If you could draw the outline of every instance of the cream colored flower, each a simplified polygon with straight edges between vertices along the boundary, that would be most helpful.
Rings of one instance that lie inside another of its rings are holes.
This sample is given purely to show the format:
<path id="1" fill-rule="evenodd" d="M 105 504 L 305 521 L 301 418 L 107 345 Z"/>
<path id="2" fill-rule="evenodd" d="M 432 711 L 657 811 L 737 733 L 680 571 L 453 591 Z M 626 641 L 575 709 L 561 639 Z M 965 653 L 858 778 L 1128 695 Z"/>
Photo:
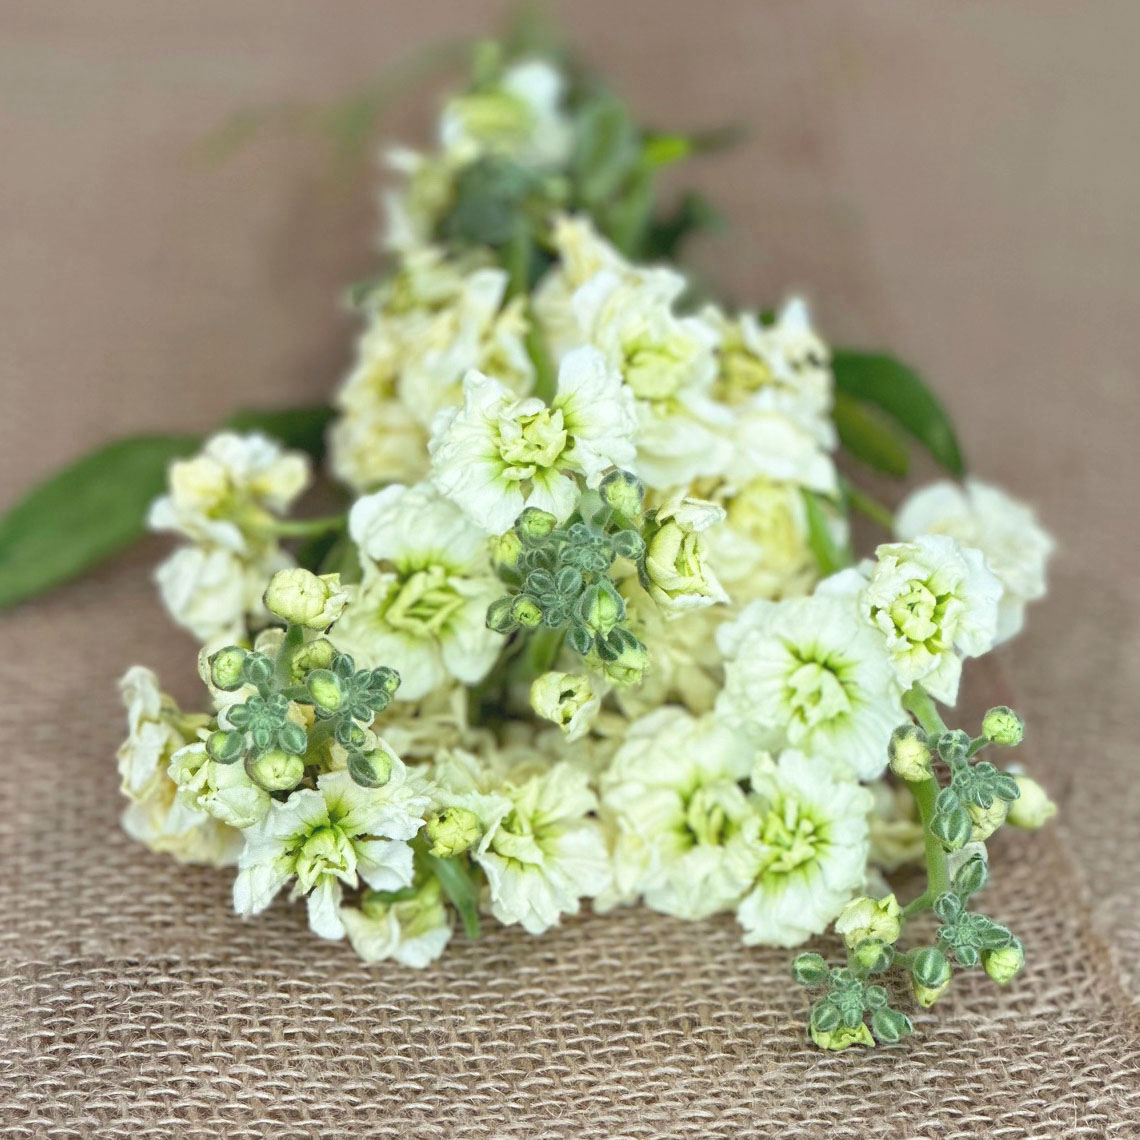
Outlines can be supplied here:
<path id="1" fill-rule="evenodd" d="M 349 533 L 360 549 L 364 575 L 358 591 L 327 635 L 337 648 L 352 655 L 361 667 L 391 666 L 402 676 L 398 700 L 418 700 L 451 677 L 470 685 L 480 681 L 495 662 L 504 638 L 486 627 L 486 609 L 503 590 L 491 569 L 483 533 L 427 483 L 412 487 L 394 485 L 357 501 L 350 512 Z"/>
<path id="2" fill-rule="evenodd" d="M 843 936 L 849 949 L 855 949 L 864 939 L 874 939 L 889 944 L 895 943 L 901 933 L 900 908 L 894 893 L 877 899 L 866 896 L 858 896 L 845 904 L 835 922 L 835 932 Z"/>
<path id="3" fill-rule="evenodd" d="M 706 533 L 725 520 L 725 511 L 717 504 L 679 494 L 669 498 L 654 514 L 645 552 L 645 584 L 649 594 L 667 615 L 675 616 L 692 609 L 728 602 L 729 598 L 710 566 L 706 548 Z"/>
<path id="4" fill-rule="evenodd" d="M 743 728 L 759 747 L 775 751 L 791 745 L 853 772 L 861 779 L 873 779 L 886 768 L 888 743 L 893 729 L 903 718 L 899 689 L 882 639 L 866 626 L 850 598 L 819 596 L 778 602 L 756 601 L 746 607 L 735 621 L 720 628 L 717 640 L 726 659 L 726 681 L 715 708 L 728 724 Z"/>
<path id="5" fill-rule="evenodd" d="M 549 407 L 537 398 L 516 400 L 499 381 L 473 371 L 464 382 L 464 408 L 439 413 L 430 445 L 433 483 L 488 533 L 498 534 L 508 530 L 526 506 L 539 507 L 564 520 L 573 510 L 578 498 L 578 477 L 584 477 L 588 486 L 596 486 L 608 467 L 625 465 L 632 461 L 634 420 L 631 400 L 619 377 L 596 351 L 586 347 L 570 353 L 560 365 L 556 395 Z"/>
<path id="6" fill-rule="evenodd" d="M 868 813 L 871 807 L 870 791 L 842 776 L 822 757 L 787 750 L 775 762 L 763 757 L 752 772 L 753 812 L 743 826 L 745 861 L 753 886 L 736 911 L 745 932 L 744 944 L 795 946 L 825 929 L 864 880 L 868 850 Z"/>
<path id="7" fill-rule="evenodd" d="M 167 774 L 177 787 L 177 800 L 187 808 L 204 813 L 234 828 L 244 829 L 264 819 L 273 801 L 270 794 L 249 778 L 243 763 L 219 764 L 208 756 L 204 743 L 198 741 L 180 748 L 171 758 Z"/>
<path id="8" fill-rule="evenodd" d="M 602 816 L 612 834 L 613 886 L 597 904 L 599 908 L 632 900 L 641 893 L 650 907 L 686 919 L 698 919 L 735 905 L 751 882 L 732 859 L 732 848 L 750 808 L 740 785 L 751 769 L 754 750 L 745 739 L 709 716 L 697 719 L 676 706 L 666 706 L 630 726 L 626 739 L 600 778 Z"/>
<path id="9" fill-rule="evenodd" d="M 316 630 L 323 630 L 339 617 L 349 597 L 348 593 L 341 585 L 339 573 L 318 575 L 304 568 L 290 568 L 276 573 L 269 582 L 263 601 L 269 611 L 288 622 L 294 622 Z"/>
<path id="10" fill-rule="evenodd" d="M 378 789 L 361 788 L 343 771 L 321 774 L 316 789 L 295 790 L 285 801 L 274 801 L 266 818 L 243 832 L 244 844 L 238 861 L 239 873 L 234 884 L 234 909 L 246 916 L 263 911 L 282 887 L 295 878 L 293 897 L 307 895 L 310 926 L 322 938 L 339 939 L 346 933 L 340 914 L 342 884 L 355 888 L 361 879 L 376 890 L 399 890 L 412 882 L 412 852 L 407 842 L 419 829 L 429 801 L 408 778 L 402 762 L 392 754 L 392 770 L 388 782 Z"/>
<path id="11" fill-rule="evenodd" d="M 978 550 L 960 547 L 956 541 L 943 535 L 921 535 L 914 542 L 882 545 L 876 549 L 876 562 L 865 569 L 844 571 L 821 585 L 821 591 L 834 594 L 855 594 L 861 614 L 883 635 L 895 674 L 903 690 L 918 682 L 936 699 L 950 705 L 956 701 L 963 658 L 986 654 L 995 644 L 998 608 L 1003 589 Z"/>
<path id="12" fill-rule="evenodd" d="M 440 124 L 441 143 L 446 150 L 469 160 L 486 154 L 506 156 L 524 164 L 539 167 L 555 167 L 567 161 L 573 144 L 572 126 L 561 106 L 564 89 L 564 78 L 554 66 L 542 59 L 530 59 L 511 64 L 494 85 L 451 99 L 445 107 Z"/>
<path id="13" fill-rule="evenodd" d="M 152 503 L 147 522 L 151 530 L 174 531 L 206 546 L 222 548 L 241 555 L 264 543 L 276 516 L 284 513 L 310 480 L 309 460 L 301 453 L 284 451 L 276 442 L 256 432 L 244 436 L 225 431 L 210 438 L 196 457 L 172 462 L 168 472 L 169 492 Z"/>
<path id="14" fill-rule="evenodd" d="M 389 960 L 413 968 L 425 968 L 439 958 L 451 937 L 452 927 L 439 882 L 434 878 L 427 878 L 407 897 L 399 896 L 392 898 L 379 891 L 366 892 L 359 907 L 341 906 L 340 917 L 354 951 L 368 964 Z"/>
<path id="15" fill-rule="evenodd" d="M 565 763 L 558 763 L 529 775 L 526 770 L 508 775 L 500 789 L 510 800 L 510 810 L 487 830 L 474 856 L 487 878 L 491 910 L 496 919 L 505 924 L 521 924 L 529 933 L 538 934 L 559 923 L 561 914 L 577 912 L 581 897 L 592 897 L 604 891 L 611 873 L 601 824 L 588 816 L 596 807 L 596 800 L 588 785 L 588 774 Z"/>
<path id="16" fill-rule="evenodd" d="M 923 534 L 946 534 L 964 546 L 979 549 L 1003 588 L 998 608 L 996 639 L 999 644 L 1018 633 L 1024 624 L 1025 605 L 1044 596 L 1046 589 L 1046 567 L 1055 543 L 1037 521 L 1033 511 L 995 487 L 976 480 L 967 480 L 964 487 L 945 481 L 917 490 L 901 505 L 896 518 L 895 530 L 899 538 L 910 542 Z"/>
<path id="17" fill-rule="evenodd" d="M 568 741 L 575 741 L 588 733 L 590 726 L 600 709 L 602 696 L 588 675 L 551 671 L 540 675 L 532 684 L 530 692 L 531 705 L 537 715 L 558 725 Z"/>

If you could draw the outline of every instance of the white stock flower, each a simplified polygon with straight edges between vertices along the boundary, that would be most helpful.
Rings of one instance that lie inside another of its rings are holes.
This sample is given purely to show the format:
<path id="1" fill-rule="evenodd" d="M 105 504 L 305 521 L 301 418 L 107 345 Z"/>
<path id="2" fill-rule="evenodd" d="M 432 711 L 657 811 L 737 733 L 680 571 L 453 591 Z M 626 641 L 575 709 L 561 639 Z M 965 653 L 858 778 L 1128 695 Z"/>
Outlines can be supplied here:
<path id="1" fill-rule="evenodd" d="M 956 701 L 963 658 L 983 655 L 995 645 L 998 607 L 1002 589 L 979 550 L 959 546 L 954 539 L 941 535 L 920 535 L 914 542 L 879 545 L 875 562 L 867 568 L 847 570 L 820 585 L 823 592 L 855 594 L 861 613 L 883 635 L 898 682 L 904 690 L 918 682 L 936 699 L 950 706 Z"/>
<path id="2" fill-rule="evenodd" d="M 275 545 L 256 557 L 242 556 L 223 546 L 183 546 L 174 551 L 154 572 L 162 601 L 174 621 L 203 642 L 236 641 L 245 636 L 248 617 L 266 617 L 262 599 L 267 582 L 275 572 L 291 565 L 291 558 Z"/>
<path id="3" fill-rule="evenodd" d="M 178 788 L 177 796 L 180 803 L 189 808 L 205 813 L 234 828 L 244 829 L 264 819 L 273 801 L 270 795 L 250 778 L 243 763 L 219 764 L 208 756 L 204 742 L 195 742 L 180 749 L 171 757 L 168 773 Z"/>
<path id="4" fill-rule="evenodd" d="M 587 734 L 600 709 L 603 692 L 600 683 L 596 686 L 589 675 L 550 671 L 539 676 L 531 685 L 530 696 L 531 705 L 537 715 L 556 724 L 568 742 L 574 742 Z"/>
<path id="5" fill-rule="evenodd" d="M 354 951 L 368 964 L 391 959 L 410 968 L 425 968 L 439 958 L 451 937 L 452 928 L 439 881 L 430 877 L 418 887 L 412 897 L 386 901 L 382 894 L 367 891 L 359 907 L 341 906 L 340 917 Z"/>
<path id="6" fill-rule="evenodd" d="M 265 541 L 265 528 L 273 523 L 273 517 L 286 511 L 310 480 L 309 460 L 301 453 L 284 451 L 278 443 L 257 432 L 244 436 L 225 431 L 210 438 L 196 457 L 172 462 L 168 470 L 169 492 L 152 503 L 147 522 L 151 530 L 174 531 L 204 545 L 220 547 L 240 554 Z"/>
<path id="7" fill-rule="evenodd" d="M 559 923 L 561 914 L 578 912 L 580 898 L 601 894 L 610 879 L 610 866 L 601 825 L 587 815 L 598 806 L 586 772 L 563 761 L 543 770 L 508 774 L 499 790 L 510 800 L 509 810 L 488 828 L 473 856 L 487 877 L 491 910 L 496 919 L 505 924 L 521 924 L 529 933 L 538 934 Z"/>
<path id="8" fill-rule="evenodd" d="M 560 366 L 556 393 L 550 407 L 537 398 L 517 399 L 498 381 L 473 370 L 464 381 L 464 407 L 443 411 L 437 418 L 430 443 L 433 481 L 442 493 L 454 501 L 490 535 L 508 530 L 526 506 L 538 507 L 564 520 L 573 510 L 578 498 L 578 476 L 584 476 L 588 486 L 596 486 L 608 467 L 627 465 L 633 458 L 632 436 L 635 424 L 631 399 L 619 376 L 594 349 L 583 348 L 566 355 Z"/>
<path id="9" fill-rule="evenodd" d="M 757 746 L 775 751 L 790 745 L 853 772 L 860 779 L 873 779 L 885 769 L 890 734 L 904 718 L 899 691 L 883 641 L 861 618 L 851 598 L 818 595 L 775 602 L 759 600 L 748 605 L 734 622 L 721 626 L 717 640 L 726 660 L 725 685 L 716 704 L 717 715 L 748 733 Z"/>
<path id="10" fill-rule="evenodd" d="M 380 789 L 359 787 L 345 771 L 327 772 L 319 777 L 316 789 L 295 790 L 285 801 L 274 801 L 266 817 L 242 833 L 244 840 L 233 894 L 235 910 L 241 915 L 259 914 L 295 875 L 293 897 L 307 895 L 310 926 L 321 938 L 339 939 L 346 933 L 339 911 L 344 886 L 357 887 L 361 879 L 375 890 L 398 890 L 411 884 L 413 871 L 412 851 L 407 842 L 418 832 L 429 799 L 408 778 L 403 763 L 392 753 L 390 778 Z"/>
<path id="11" fill-rule="evenodd" d="M 730 852 L 749 807 L 740 785 L 751 769 L 754 750 L 745 738 L 708 716 L 697 719 L 676 706 L 665 706 L 630 726 L 626 739 L 600 778 L 602 816 L 612 833 L 613 885 L 598 907 L 631 901 L 641 893 L 651 908 L 686 919 L 698 919 L 735 905 L 751 880 L 740 876 Z"/>
<path id="12" fill-rule="evenodd" d="M 746 945 L 794 946 L 825 929 L 864 881 L 869 845 L 868 814 L 873 803 L 870 791 L 840 774 L 823 758 L 788 749 L 775 762 L 765 757 L 758 761 L 751 777 L 753 811 L 743 825 L 742 868 L 747 870 L 753 887 L 736 910 Z"/>
<path id="13" fill-rule="evenodd" d="M 522 163 L 539 167 L 558 166 L 568 159 L 573 143 L 572 125 L 561 108 L 564 89 L 564 79 L 555 67 L 545 60 L 529 59 L 508 66 L 494 86 L 452 98 L 445 107 L 440 124 L 441 142 L 446 151 L 455 153 L 469 160 L 485 154 L 504 155 Z"/>
<path id="14" fill-rule="evenodd" d="M 894 527 L 899 538 L 910 542 L 922 534 L 946 534 L 964 546 L 979 549 L 1004 590 L 999 605 L 996 637 L 998 644 L 1016 635 L 1023 626 L 1026 603 L 1042 598 L 1046 591 L 1046 566 L 1054 548 L 1053 540 L 1039 524 L 1033 511 L 997 488 L 971 478 L 961 487 L 946 480 L 915 491 L 899 508 Z"/>
<path id="15" fill-rule="evenodd" d="M 349 515 L 349 532 L 360 551 L 364 580 L 327 636 L 337 648 L 352 655 L 363 669 L 387 664 L 401 674 L 398 701 L 418 700 L 452 677 L 469 685 L 482 679 L 497 658 L 504 637 L 486 628 L 486 609 L 503 591 L 491 568 L 484 534 L 456 507 L 426 483 L 409 487 L 394 485 L 357 500 Z"/>
<path id="16" fill-rule="evenodd" d="M 668 616 L 676 616 L 689 610 L 728 602 L 729 598 L 710 566 L 706 546 L 706 532 L 714 531 L 726 518 L 724 509 L 716 504 L 679 493 L 670 497 L 655 513 L 645 552 L 645 589 Z"/>

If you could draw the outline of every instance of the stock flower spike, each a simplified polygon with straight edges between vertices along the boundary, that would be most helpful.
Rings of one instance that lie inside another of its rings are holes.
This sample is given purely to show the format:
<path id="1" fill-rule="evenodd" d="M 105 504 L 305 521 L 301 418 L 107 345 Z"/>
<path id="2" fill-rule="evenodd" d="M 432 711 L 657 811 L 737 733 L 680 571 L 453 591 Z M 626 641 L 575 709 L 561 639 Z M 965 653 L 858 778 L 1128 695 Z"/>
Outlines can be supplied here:
<path id="1" fill-rule="evenodd" d="M 649 131 L 570 57 L 515 46 L 480 45 L 470 82 L 444 104 L 434 151 L 391 151 L 384 274 L 354 291 L 364 330 L 332 408 L 247 417 L 197 445 L 177 439 L 145 522 L 179 541 L 155 575 L 170 618 L 199 639 L 205 711 L 182 712 L 147 668 L 134 665 L 120 681 L 130 735 L 117 753 L 127 833 L 175 860 L 235 868 L 234 910 L 252 919 L 283 891 L 305 901 L 314 934 L 346 943 L 376 969 L 421 968 L 492 920 L 538 935 L 579 912 L 640 904 L 693 923 L 732 914 L 745 945 L 791 947 L 825 935 L 793 961 L 792 976 L 814 994 L 804 1029 L 822 1050 L 896 1044 L 923 1026 L 957 974 L 973 969 L 1005 987 L 1023 970 L 1026 949 L 988 906 L 989 840 L 1000 827 L 1040 828 L 1057 808 L 1025 769 L 1001 763 L 1026 734 L 1020 715 L 1002 704 L 951 729 L 937 707 L 954 705 L 963 668 L 1021 630 L 1028 604 L 1042 596 L 1052 542 L 1027 507 L 964 472 L 953 428 L 922 383 L 888 357 L 829 348 L 800 296 L 739 312 L 719 303 L 681 267 L 679 244 L 712 208 L 658 209 L 654 181 L 660 168 L 703 149 L 704 137 Z M 911 492 L 896 512 L 860 487 L 860 462 L 893 471 L 896 438 L 876 436 L 884 412 L 926 445 L 952 478 Z M 294 503 L 316 477 L 343 505 L 324 518 L 294 517 Z M 878 548 L 853 550 L 853 511 L 880 528 Z M 917 891 L 883 881 L 911 863 L 926 876 Z"/>

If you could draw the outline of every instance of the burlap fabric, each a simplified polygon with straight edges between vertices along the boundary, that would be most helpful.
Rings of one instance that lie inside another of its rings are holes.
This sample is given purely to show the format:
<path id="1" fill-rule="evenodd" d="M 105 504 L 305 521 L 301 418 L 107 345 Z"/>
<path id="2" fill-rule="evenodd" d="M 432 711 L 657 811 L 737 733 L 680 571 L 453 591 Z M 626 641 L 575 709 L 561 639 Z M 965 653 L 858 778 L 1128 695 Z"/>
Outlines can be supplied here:
<path id="1" fill-rule="evenodd" d="M 1139 962 L 1134 697 L 1140 678 L 1136 609 L 1135 453 L 1139 165 L 1129 141 L 1138 91 L 1131 60 L 1140 22 L 1134 3 L 755 3 L 640 2 L 565 5 L 565 23 L 646 115 L 664 124 L 754 123 L 749 145 L 701 167 L 699 179 L 732 216 L 736 237 L 702 246 L 702 269 L 743 298 L 769 300 L 790 284 L 810 284 L 825 329 L 846 343 L 888 343 L 925 367 L 958 417 L 977 471 L 1037 500 L 1061 543 L 1050 597 L 998 663 L 1032 728 L 1027 757 L 1063 803 L 1059 826 L 1001 842 L 990 907 L 1025 939 L 1030 968 L 1009 992 L 966 979 L 901 1048 L 822 1057 L 803 1042 L 804 998 L 788 984 L 786 953 L 744 950 L 729 919 L 689 926 L 638 910 L 573 920 L 542 939 L 497 929 L 425 972 L 363 968 L 346 948 L 309 937 L 302 910 L 281 905 L 251 924 L 231 915 L 228 874 L 175 867 L 120 834 L 113 752 L 122 732 L 112 681 L 133 660 L 151 663 L 180 698 L 195 695 L 191 643 L 168 627 L 146 579 L 159 543 L 4 619 L 0 651 L 6 806 L 0 818 L 3 973 L 0 1128 L 11 1137 L 725 1137 L 1134 1137 L 1140 1134 L 1140 1027 L 1132 972 Z M 352 327 L 333 304 L 339 287 L 370 266 L 371 187 L 331 191 L 312 141 L 271 136 L 218 170 L 195 161 L 192 145 L 230 110 L 286 98 L 329 97 L 430 35 L 489 26 L 500 4 L 197 0 L 195 4 L 0 2 L 1 497 L 5 500 L 68 455 L 124 429 L 209 425 L 237 403 L 283 403 L 327 391 L 347 361 Z M 407 133 L 429 118 L 414 108 L 396 124 Z"/>

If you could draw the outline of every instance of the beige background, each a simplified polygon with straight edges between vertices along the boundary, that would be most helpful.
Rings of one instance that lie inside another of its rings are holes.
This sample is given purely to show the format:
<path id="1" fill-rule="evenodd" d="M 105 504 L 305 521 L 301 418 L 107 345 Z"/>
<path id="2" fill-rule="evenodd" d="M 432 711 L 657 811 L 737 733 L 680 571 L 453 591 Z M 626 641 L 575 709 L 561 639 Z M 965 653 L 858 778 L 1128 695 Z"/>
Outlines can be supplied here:
<path id="1" fill-rule="evenodd" d="M 160 542 L 1 620 L 4 750 L 15 801 L 1 823 L 0 1131 L 13 1136 L 512 1136 L 1134 1137 L 1140 1133 L 1140 1027 L 1131 972 L 1140 961 L 1135 704 L 1140 675 L 1137 611 L 1137 362 L 1140 358 L 1140 164 L 1136 156 L 1138 7 L 1135 2 L 782 0 L 597 0 L 557 6 L 567 30 L 647 119 L 675 127 L 751 122 L 751 141 L 691 173 L 732 219 L 733 236 L 703 243 L 696 261 L 726 292 L 762 304 L 802 285 L 836 343 L 889 346 L 922 367 L 956 415 L 975 471 L 1035 500 L 1060 541 L 1051 594 L 1000 664 L 1032 728 L 1030 759 L 1063 802 L 1063 820 L 1047 834 L 1003 843 L 991 908 L 1026 938 L 1031 968 L 1008 994 L 968 980 L 903 1049 L 820 1058 L 800 1038 L 801 999 L 784 980 L 787 955 L 742 950 L 729 920 L 690 927 L 641 912 L 577 920 L 541 940 L 499 931 L 426 973 L 362 969 L 347 950 L 303 936 L 303 912 L 281 906 L 249 925 L 228 913 L 228 876 L 171 867 L 121 837 L 112 756 L 121 728 L 111 680 L 132 660 L 150 662 L 181 697 L 193 696 L 192 645 L 165 623 L 146 578 Z M 364 82 L 381 66 L 440 33 L 488 29 L 505 6 L 487 2 L 0 0 L 0 500 L 6 501 L 63 460 L 117 432 L 210 425 L 233 407 L 319 398 L 343 373 L 353 328 L 336 304 L 341 287 L 372 266 L 374 179 L 330 188 L 319 143 L 271 133 L 219 168 L 201 162 L 196 144 L 232 111 L 288 99 L 328 99 Z M 421 143 L 431 108 L 405 104 L 389 128 Z"/>

